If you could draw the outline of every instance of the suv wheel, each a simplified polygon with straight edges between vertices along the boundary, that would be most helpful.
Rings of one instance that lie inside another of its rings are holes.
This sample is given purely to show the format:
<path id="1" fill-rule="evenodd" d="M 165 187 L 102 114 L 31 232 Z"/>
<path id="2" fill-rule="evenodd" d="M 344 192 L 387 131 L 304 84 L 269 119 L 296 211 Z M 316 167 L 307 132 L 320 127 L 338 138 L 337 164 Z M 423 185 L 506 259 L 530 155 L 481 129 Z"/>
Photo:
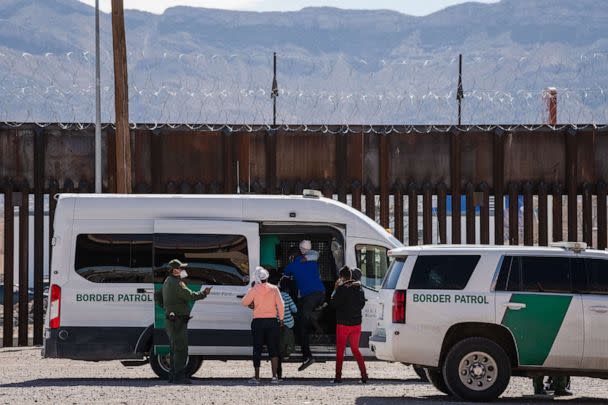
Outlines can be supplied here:
<path id="1" fill-rule="evenodd" d="M 443 393 L 448 395 L 452 395 L 448 388 L 446 384 L 441 370 L 437 369 L 431 369 L 425 368 L 424 370 L 426 379 L 439 391 Z"/>
<path id="2" fill-rule="evenodd" d="M 161 355 L 151 354 L 149 360 L 150 365 L 155 374 L 161 379 L 168 380 L 169 376 L 170 368 L 170 355 Z M 188 356 L 186 364 L 186 374 L 189 378 L 198 371 L 202 365 L 202 358 L 199 356 Z"/>
<path id="3" fill-rule="evenodd" d="M 511 366 L 509 358 L 501 346 L 488 339 L 475 337 L 462 340 L 451 348 L 445 359 L 443 367 L 443 375 L 447 386 L 454 395 L 463 400 L 472 401 L 489 401 L 498 398 L 504 391 L 508 385 L 511 375 Z"/>

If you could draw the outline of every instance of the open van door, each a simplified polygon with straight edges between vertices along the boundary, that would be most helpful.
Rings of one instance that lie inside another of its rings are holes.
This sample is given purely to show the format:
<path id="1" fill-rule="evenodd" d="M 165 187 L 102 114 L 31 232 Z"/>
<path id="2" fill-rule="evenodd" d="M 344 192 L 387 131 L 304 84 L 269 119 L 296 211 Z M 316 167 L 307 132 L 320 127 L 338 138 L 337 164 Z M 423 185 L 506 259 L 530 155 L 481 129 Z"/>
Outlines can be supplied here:
<path id="1" fill-rule="evenodd" d="M 154 252 L 154 291 L 160 290 L 167 275 L 168 263 L 172 258 L 188 263 L 186 283 L 192 291 L 198 291 L 206 287 L 212 287 L 210 295 L 204 300 L 194 302 L 191 314 L 192 318 L 188 325 L 189 355 L 223 359 L 251 355 L 252 347 L 250 325 L 252 317 L 251 310 L 242 306 L 241 301 L 250 284 L 250 274 L 259 261 L 259 235 L 258 224 L 236 221 L 178 220 L 157 220 L 154 224 L 153 248 Z M 154 353 L 160 355 L 168 353 L 168 339 L 164 330 L 165 316 L 163 309 L 155 303 L 154 332 Z"/>
<path id="2" fill-rule="evenodd" d="M 386 275 L 389 264 L 388 252 L 389 248 L 380 243 L 379 241 L 353 237 L 349 239 L 347 249 L 355 252 L 355 266 L 362 270 L 362 274 L 361 281 L 366 299 L 366 304 L 362 312 L 362 333 L 360 346 L 366 355 L 371 355 L 367 348 L 369 339 L 377 324 L 377 317 L 379 293 L 385 275 Z"/>

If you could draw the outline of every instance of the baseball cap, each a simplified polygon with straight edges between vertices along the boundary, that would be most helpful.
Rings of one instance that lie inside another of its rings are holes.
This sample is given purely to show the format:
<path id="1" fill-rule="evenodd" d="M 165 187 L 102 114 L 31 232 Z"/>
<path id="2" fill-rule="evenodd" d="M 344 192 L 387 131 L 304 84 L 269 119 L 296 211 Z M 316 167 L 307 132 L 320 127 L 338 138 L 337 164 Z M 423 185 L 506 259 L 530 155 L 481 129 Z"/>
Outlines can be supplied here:
<path id="1" fill-rule="evenodd" d="M 188 263 L 184 263 L 180 261 L 177 259 L 173 259 L 168 263 L 170 267 L 170 268 L 174 269 L 187 267 L 188 265 Z"/>

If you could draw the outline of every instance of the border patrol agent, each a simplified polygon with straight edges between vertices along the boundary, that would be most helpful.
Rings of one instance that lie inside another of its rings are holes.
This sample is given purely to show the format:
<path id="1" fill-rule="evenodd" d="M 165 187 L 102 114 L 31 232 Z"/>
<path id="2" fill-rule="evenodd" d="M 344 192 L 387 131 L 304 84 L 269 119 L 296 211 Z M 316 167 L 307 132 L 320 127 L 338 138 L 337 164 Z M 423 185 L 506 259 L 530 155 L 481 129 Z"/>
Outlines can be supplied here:
<path id="1" fill-rule="evenodd" d="M 201 300 L 207 297 L 210 292 L 211 288 L 207 287 L 203 291 L 195 292 L 189 289 L 183 280 L 187 275 L 186 268 L 188 264 L 175 259 L 169 261 L 170 275 L 166 277 L 162 289 L 155 294 L 155 298 L 158 304 L 164 309 L 166 318 L 165 325 L 166 332 L 170 341 L 170 358 L 171 370 L 169 376 L 169 383 L 178 384 L 191 384 L 190 379 L 186 376 L 185 369 L 188 353 L 188 347 L 187 324 L 190 318 L 191 305 L 189 305 L 191 301 Z"/>

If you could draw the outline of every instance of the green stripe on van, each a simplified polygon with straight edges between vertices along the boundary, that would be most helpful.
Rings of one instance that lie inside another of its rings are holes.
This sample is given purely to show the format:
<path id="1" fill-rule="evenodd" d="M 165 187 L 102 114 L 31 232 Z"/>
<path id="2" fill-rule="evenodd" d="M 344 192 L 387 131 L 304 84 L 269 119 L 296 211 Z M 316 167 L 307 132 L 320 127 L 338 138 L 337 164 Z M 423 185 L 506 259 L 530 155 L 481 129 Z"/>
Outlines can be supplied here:
<path id="1" fill-rule="evenodd" d="M 501 324 L 510 329 L 515 339 L 519 356 L 519 361 L 521 365 L 539 366 L 543 365 L 549 354 L 572 300 L 572 295 L 528 294 L 513 294 L 509 302 L 526 304 L 526 308 L 519 310 L 507 309 Z"/>

